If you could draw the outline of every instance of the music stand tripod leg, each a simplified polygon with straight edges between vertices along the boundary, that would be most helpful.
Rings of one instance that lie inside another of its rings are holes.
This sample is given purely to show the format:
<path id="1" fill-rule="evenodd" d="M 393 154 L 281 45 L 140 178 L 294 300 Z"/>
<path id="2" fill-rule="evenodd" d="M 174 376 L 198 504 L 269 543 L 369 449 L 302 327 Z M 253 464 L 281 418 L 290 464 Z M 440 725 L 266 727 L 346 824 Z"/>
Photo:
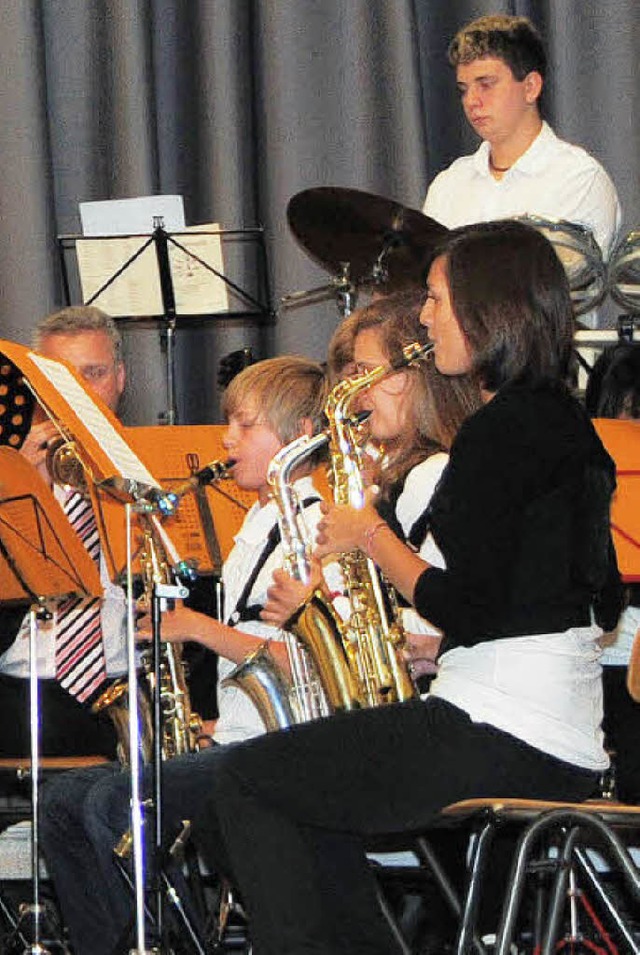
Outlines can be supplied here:
<path id="1" fill-rule="evenodd" d="M 30 610 L 29 629 L 29 702 L 30 748 L 31 812 L 31 855 L 32 899 L 31 904 L 21 907 L 19 923 L 31 918 L 31 940 L 24 949 L 25 955 L 49 955 L 49 950 L 41 942 L 41 918 L 43 911 L 40 901 L 39 819 L 40 753 L 40 709 L 39 688 L 37 676 L 37 610 L 33 605 Z"/>

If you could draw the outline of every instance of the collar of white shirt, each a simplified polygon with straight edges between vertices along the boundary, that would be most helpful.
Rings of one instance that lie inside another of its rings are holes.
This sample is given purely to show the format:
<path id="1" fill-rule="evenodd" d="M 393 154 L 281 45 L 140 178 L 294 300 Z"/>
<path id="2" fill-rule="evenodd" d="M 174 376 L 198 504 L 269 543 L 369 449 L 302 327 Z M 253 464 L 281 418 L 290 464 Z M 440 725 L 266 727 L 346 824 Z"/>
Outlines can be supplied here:
<path id="1" fill-rule="evenodd" d="M 546 163 L 549 148 L 557 141 L 557 137 L 547 122 L 543 121 L 541 131 L 529 147 L 512 166 L 508 173 L 516 172 L 532 176 L 538 175 Z M 483 141 L 474 155 L 474 166 L 477 173 L 482 176 L 492 178 L 489 165 L 490 145 L 487 141 Z"/>

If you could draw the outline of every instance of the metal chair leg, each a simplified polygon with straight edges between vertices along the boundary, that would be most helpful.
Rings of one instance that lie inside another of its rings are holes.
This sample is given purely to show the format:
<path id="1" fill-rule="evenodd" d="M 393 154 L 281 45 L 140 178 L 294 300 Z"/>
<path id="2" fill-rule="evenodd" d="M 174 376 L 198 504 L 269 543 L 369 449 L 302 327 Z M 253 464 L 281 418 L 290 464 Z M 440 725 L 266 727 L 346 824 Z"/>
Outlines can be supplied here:
<path id="1" fill-rule="evenodd" d="M 519 841 L 512 869 L 511 888 L 505 900 L 496 946 L 496 955 L 508 955 L 513 937 L 516 918 L 521 902 L 525 878 L 529 865 L 529 855 L 533 846 L 543 833 L 554 828 L 566 830 L 559 857 L 555 864 L 558 871 L 555 880 L 547 920 L 547 928 L 542 947 L 542 955 L 550 955 L 554 952 L 565 899 L 569 870 L 575 854 L 578 841 L 585 841 L 586 835 L 595 836 L 596 843 L 602 846 L 623 876 L 631 895 L 640 902 L 640 873 L 619 838 L 600 817 L 580 810 L 557 809 L 542 814 L 526 828 Z M 632 952 L 637 953 L 639 948 L 633 947 Z M 592 876 L 597 880 L 595 871 Z M 630 936 L 628 930 L 625 937 Z"/>

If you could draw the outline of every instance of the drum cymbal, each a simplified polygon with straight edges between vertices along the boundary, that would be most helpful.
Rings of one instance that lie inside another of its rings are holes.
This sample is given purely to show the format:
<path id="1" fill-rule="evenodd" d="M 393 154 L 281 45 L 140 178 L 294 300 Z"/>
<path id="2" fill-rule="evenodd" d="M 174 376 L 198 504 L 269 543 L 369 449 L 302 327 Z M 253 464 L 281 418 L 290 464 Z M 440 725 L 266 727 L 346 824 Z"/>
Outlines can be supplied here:
<path id="1" fill-rule="evenodd" d="M 448 231 L 444 226 L 418 211 L 386 198 L 358 190 L 338 187 L 316 187 L 298 193 L 290 200 L 287 210 L 288 223 L 295 237 L 309 256 L 334 275 L 345 276 L 345 263 L 349 263 L 348 278 L 357 286 L 381 286 L 387 291 L 407 285 L 423 283 L 434 248 Z"/>

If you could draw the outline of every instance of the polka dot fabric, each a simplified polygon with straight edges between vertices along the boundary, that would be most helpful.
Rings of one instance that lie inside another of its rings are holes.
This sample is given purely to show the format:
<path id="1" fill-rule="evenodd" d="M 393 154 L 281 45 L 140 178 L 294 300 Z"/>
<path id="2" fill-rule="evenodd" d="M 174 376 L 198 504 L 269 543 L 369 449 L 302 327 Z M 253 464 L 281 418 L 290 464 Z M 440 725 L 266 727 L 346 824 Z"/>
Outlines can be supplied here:
<path id="1" fill-rule="evenodd" d="M 0 352 L 0 445 L 20 448 L 30 428 L 35 398 L 27 386 L 19 369 L 4 355 Z"/>

